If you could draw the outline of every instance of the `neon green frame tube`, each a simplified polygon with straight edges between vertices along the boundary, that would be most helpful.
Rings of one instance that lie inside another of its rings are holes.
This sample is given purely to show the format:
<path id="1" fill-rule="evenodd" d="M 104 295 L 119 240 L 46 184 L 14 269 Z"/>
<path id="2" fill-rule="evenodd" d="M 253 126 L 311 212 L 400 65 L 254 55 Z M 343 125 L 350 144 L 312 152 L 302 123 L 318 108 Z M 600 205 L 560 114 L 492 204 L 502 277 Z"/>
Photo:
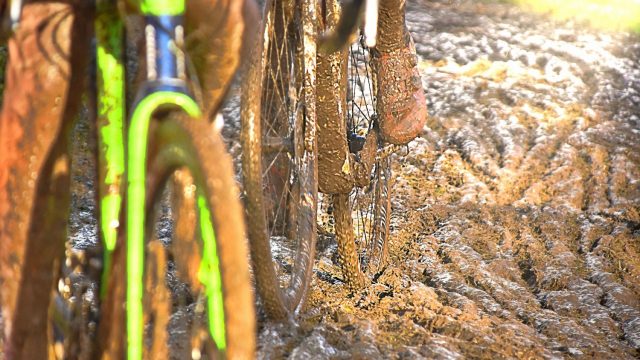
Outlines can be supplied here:
<path id="1" fill-rule="evenodd" d="M 180 15 L 184 14 L 185 8 L 185 1 L 169 0 L 140 0 L 140 9 L 143 15 L 153 15 L 157 16 L 168 15 Z"/>
<path id="2" fill-rule="evenodd" d="M 142 355 L 143 333 L 143 322 L 142 299 L 143 292 L 145 209 L 146 154 L 149 124 L 154 112 L 159 108 L 167 105 L 180 108 L 193 117 L 200 117 L 200 109 L 192 98 L 184 94 L 167 91 L 161 91 L 150 94 L 139 102 L 135 108 L 131 120 L 128 139 L 127 174 L 128 181 L 127 190 L 127 291 L 126 299 L 127 323 L 128 359 L 141 359 Z"/>
<path id="3" fill-rule="evenodd" d="M 226 338 L 224 307 L 224 303 L 222 291 L 222 284 L 219 259 L 217 255 L 217 243 L 209 209 L 207 204 L 205 196 L 200 189 L 197 200 L 200 217 L 200 226 L 203 245 L 203 254 L 198 274 L 199 281 L 205 286 L 205 290 L 207 297 L 207 310 L 209 330 L 212 337 L 219 350 L 226 350 Z"/>
<path id="4" fill-rule="evenodd" d="M 101 238 L 104 244 L 104 258 L 100 294 L 103 298 L 107 289 L 111 265 L 112 255 L 117 239 L 122 200 L 122 188 L 121 184 L 125 168 L 124 129 L 125 109 L 124 98 L 125 78 L 123 60 L 123 44 L 124 26 L 114 6 L 99 9 L 95 24 L 95 28 L 97 43 L 97 69 L 96 76 L 97 96 L 98 158 L 98 168 L 100 219 L 99 218 Z"/>

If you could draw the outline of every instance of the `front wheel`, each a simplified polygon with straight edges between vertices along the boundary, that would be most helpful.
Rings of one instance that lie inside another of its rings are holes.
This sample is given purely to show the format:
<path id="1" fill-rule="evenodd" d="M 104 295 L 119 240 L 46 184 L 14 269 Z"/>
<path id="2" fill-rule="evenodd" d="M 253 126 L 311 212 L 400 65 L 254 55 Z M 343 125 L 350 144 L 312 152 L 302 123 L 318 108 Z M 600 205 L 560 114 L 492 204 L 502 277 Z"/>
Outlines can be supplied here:
<path id="1" fill-rule="evenodd" d="M 192 119 L 186 116 L 170 116 L 165 119 L 152 122 L 149 133 L 147 164 L 143 279 L 141 313 L 133 314 L 128 309 L 127 318 L 133 317 L 141 320 L 139 342 L 132 342 L 130 336 L 126 351 L 130 354 L 132 345 L 140 347 L 143 358 L 252 358 L 255 350 L 255 324 L 254 303 L 250 280 L 244 223 L 239 193 L 233 175 L 232 162 L 218 133 L 205 121 Z M 122 291 L 115 291 L 116 296 L 122 296 Z"/>
<path id="2" fill-rule="evenodd" d="M 206 352 L 219 351 L 231 358 L 252 358 L 255 344 L 255 326 L 254 305 L 248 267 L 248 256 L 243 216 L 239 193 L 234 179 L 232 162 L 218 133 L 212 131 L 210 125 L 203 121 L 181 117 L 160 122 L 150 143 L 149 176 L 150 201 L 148 205 L 148 220 L 153 219 L 153 213 L 158 213 L 161 208 L 162 189 L 171 178 L 174 185 L 172 198 L 174 225 L 172 243 L 168 249 L 168 274 L 175 273 L 177 278 L 172 289 L 173 310 L 180 311 L 181 304 L 191 317 L 190 348 L 186 355 L 194 356 Z M 186 284 L 186 302 L 176 304 L 176 288 Z M 153 234 L 149 220 L 147 235 Z M 149 271 L 146 278 L 154 278 L 153 272 Z M 161 256 L 155 265 L 163 265 Z M 152 287 L 148 287 L 150 294 L 156 295 Z M 172 310 L 171 320 L 175 321 L 175 314 Z M 161 278 L 159 283 L 168 283 Z M 158 334 L 166 333 L 163 328 Z"/>

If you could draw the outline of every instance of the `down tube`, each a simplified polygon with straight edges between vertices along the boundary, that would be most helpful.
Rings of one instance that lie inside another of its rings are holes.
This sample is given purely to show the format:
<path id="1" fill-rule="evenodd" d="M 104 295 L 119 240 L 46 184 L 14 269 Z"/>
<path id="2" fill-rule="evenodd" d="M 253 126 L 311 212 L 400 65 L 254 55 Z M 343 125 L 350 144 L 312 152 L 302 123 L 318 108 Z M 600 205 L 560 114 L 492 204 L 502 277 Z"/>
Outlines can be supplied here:
<path id="1" fill-rule="evenodd" d="M 112 255 L 117 239 L 122 203 L 122 188 L 121 184 L 125 170 L 124 121 L 126 111 L 124 95 L 125 82 L 125 72 L 123 64 L 123 37 L 124 31 L 123 24 L 115 7 L 106 5 L 98 10 L 95 25 L 97 44 L 97 52 L 96 57 L 97 63 L 96 76 L 97 100 L 98 162 L 99 202 L 100 211 L 99 228 L 104 247 L 104 260 L 100 294 L 104 297 L 111 268 Z"/>

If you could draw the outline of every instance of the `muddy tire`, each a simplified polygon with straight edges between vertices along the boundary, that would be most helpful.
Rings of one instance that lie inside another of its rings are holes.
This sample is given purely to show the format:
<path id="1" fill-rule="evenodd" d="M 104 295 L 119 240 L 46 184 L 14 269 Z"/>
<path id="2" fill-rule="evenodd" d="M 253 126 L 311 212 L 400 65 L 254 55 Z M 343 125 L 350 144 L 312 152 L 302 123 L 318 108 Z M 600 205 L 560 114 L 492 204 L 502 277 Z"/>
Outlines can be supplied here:
<path id="1" fill-rule="evenodd" d="M 315 28 L 312 11 L 303 11 L 314 5 L 310 0 L 298 7 L 287 7 L 285 1 L 267 1 L 264 14 L 263 43 L 256 47 L 252 64 L 244 80 L 242 99 L 242 126 L 243 170 L 247 219 L 253 265 L 257 288 L 266 313 L 271 319 L 282 320 L 294 317 L 304 304 L 312 273 L 315 251 L 316 231 L 317 177 L 317 141 L 315 137 L 315 87 L 311 84 L 315 84 Z"/>
<path id="2" fill-rule="evenodd" d="M 144 342 L 143 358 L 188 358 L 198 355 L 207 357 L 252 358 L 255 350 L 255 320 L 254 301 L 250 281 L 244 222 L 239 194 L 233 175 L 232 163 L 220 136 L 207 122 L 183 117 L 173 117 L 152 123 L 148 148 L 144 283 L 143 300 Z M 124 314 L 117 304 L 122 304 L 125 293 L 121 287 L 111 284 L 108 303 L 115 304 L 114 322 L 123 321 Z M 114 269 L 124 269 L 124 256 L 116 252 L 114 256 Z M 122 356 L 123 347 L 111 344 L 111 355 Z M 123 274 L 114 271 L 114 277 L 123 278 Z"/>
<path id="3" fill-rule="evenodd" d="M 348 61 L 347 80 L 347 116 L 346 125 L 353 176 L 355 184 L 349 193 L 332 194 L 331 198 L 335 227 L 335 234 L 338 245 L 338 256 L 344 279 L 352 290 L 359 289 L 367 283 L 371 277 L 383 270 L 386 264 L 387 250 L 387 239 L 389 234 L 391 177 L 390 160 L 385 153 L 386 146 L 378 137 L 378 107 L 375 94 L 377 93 L 375 73 L 371 65 L 372 52 L 364 45 L 364 39 L 360 39 L 350 46 Z"/>
<path id="4" fill-rule="evenodd" d="M 376 164 L 372 175 L 371 184 L 366 188 L 357 188 L 347 194 L 336 194 L 332 196 L 333 209 L 334 213 L 336 238 L 338 245 L 338 255 L 344 279 L 352 290 L 357 290 L 367 284 L 371 278 L 383 270 L 386 264 L 390 213 L 390 181 L 391 173 L 388 158 Z"/>

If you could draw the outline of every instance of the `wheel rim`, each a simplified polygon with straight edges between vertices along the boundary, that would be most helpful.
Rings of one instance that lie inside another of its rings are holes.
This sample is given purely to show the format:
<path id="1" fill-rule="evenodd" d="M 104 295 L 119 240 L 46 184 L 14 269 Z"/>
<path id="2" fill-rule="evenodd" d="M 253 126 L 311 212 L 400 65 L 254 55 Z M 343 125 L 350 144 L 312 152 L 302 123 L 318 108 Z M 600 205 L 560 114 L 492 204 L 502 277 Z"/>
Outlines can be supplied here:
<path id="1" fill-rule="evenodd" d="M 298 311 L 305 298 L 311 276 L 315 246 L 315 205 L 317 190 L 315 163 L 315 144 L 305 144 L 305 127 L 315 122 L 309 120 L 313 117 L 312 101 L 305 101 L 316 97 L 309 95 L 308 76 L 304 69 L 310 65 L 305 63 L 302 29 L 299 8 L 286 7 L 286 2 L 270 1 L 265 9 L 265 37 L 267 41 L 262 56 L 263 72 L 262 77 L 260 119 L 261 117 L 260 175 L 257 182 L 261 185 L 260 195 L 264 204 L 260 210 L 264 214 L 266 223 L 264 234 L 271 255 L 268 260 L 254 258 L 254 262 L 264 262 L 273 260 L 273 264 L 267 265 L 275 268 L 273 287 L 277 288 L 275 296 L 272 289 L 263 289 L 269 285 L 257 284 L 264 301 L 274 303 L 267 307 L 280 307 L 281 309 L 267 309 L 271 317 L 281 317 L 283 311 L 291 315 Z"/>
<path id="2" fill-rule="evenodd" d="M 364 285 L 365 273 L 370 277 L 382 270 L 385 266 L 387 241 L 389 230 L 390 200 L 389 196 L 391 175 L 389 157 L 379 156 L 384 144 L 377 138 L 377 110 L 376 97 L 377 91 L 375 73 L 371 66 L 372 51 L 365 46 L 362 37 L 351 45 L 348 64 L 347 127 L 350 151 L 361 163 L 365 170 L 362 178 L 356 180 L 356 185 L 348 194 L 334 195 L 331 199 L 334 206 L 322 205 L 327 209 L 334 209 L 335 232 L 339 245 L 341 263 L 345 279 L 353 289 Z"/>
<path id="3" fill-rule="evenodd" d="M 354 233 L 360 253 L 360 260 L 363 268 L 371 272 L 378 272 L 384 265 L 386 254 L 386 241 L 388 236 L 389 200 L 389 183 L 391 175 L 389 157 L 378 158 L 374 161 L 369 186 L 354 188 L 350 196 L 354 221 Z M 350 48 L 348 71 L 349 76 L 348 115 L 348 128 L 350 132 L 350 138 L 357 136 L 371 136 L 377 125 L 378 118 L 376 97 L 378 92 L 374 69 L 371 67 L 373 52 L 364 45 L 364 38 L 362 35 Z M 377 145 L 378 150 L 383 149 L 383 144 L 380 140 Z"/>

